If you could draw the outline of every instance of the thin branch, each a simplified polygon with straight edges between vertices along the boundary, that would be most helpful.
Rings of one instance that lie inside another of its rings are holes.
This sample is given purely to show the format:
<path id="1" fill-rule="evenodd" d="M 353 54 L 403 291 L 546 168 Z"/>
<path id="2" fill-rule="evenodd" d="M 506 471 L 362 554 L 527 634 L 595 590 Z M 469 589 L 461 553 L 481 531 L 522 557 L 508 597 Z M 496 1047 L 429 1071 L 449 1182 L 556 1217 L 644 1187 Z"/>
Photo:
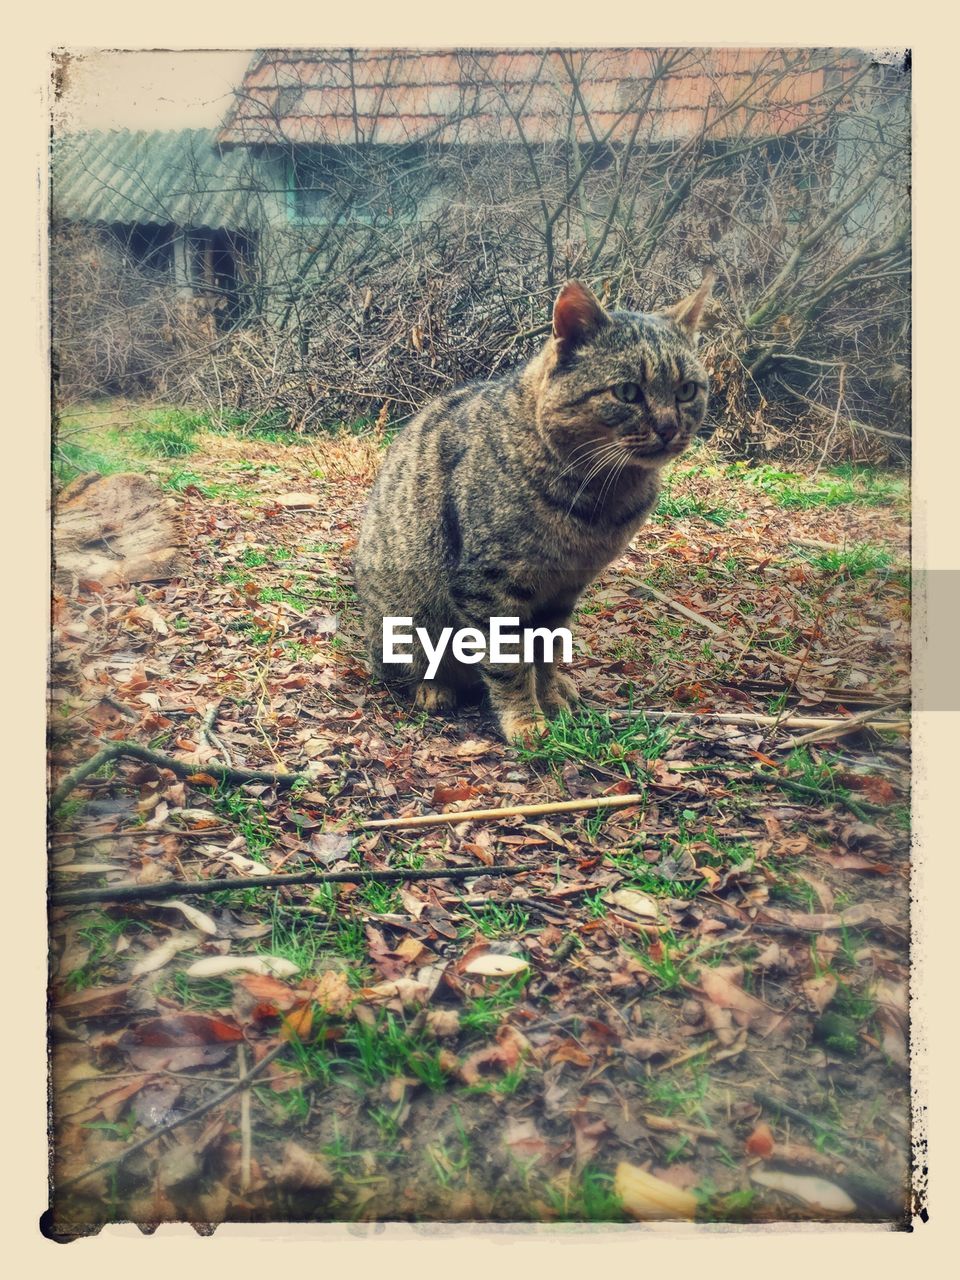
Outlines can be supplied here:
<path id="1" fill-rule="evenodd" d="M 397 868 L 367 869 L 359 866 L 349 871 L 321 873 L 313 870 L 296 873 L 226 878 L 215 877 L 197 881 L 168 880 L 150 884 L 124 884 L 87 889 L 53 891 L 49 896 L 50 906 L 63 906 L 105 901 L 122 901 L 175 898 L 184 895 L 203 895 L 228 890 L 281 887 L 295 885 L 318 885 L 330 883 L 393 882 L 410 882 L 429 879 L 465 880 L 485 875 L 515 875 L 542 869 L 539 863 L 436 868 L 414 870 Z"/>
<path id="2" fill-rule="evenodd" d="M 186 757 L 175 757 L 128 740 L 123 740 L 106 745 L 93 757 L 68 774 L 50 796 L 49 813 L 53 814 L 76 787 L 105 764 L 120 757 L 129 757 L 167 769 L 182 777 L 206 773 L 220 782 L 232 782 L 237 784 L 262 782 L 287 787 L 300 781 L 311 782 L 313 777 L 307 772 L 288 772 L 284 770 L 268 770 L 233 767 L 215 761 Z"/>
<path id="3" fill-rule="evenodd" d="M 508 817 L 523 817 L 565 812 L 570 812 L 623 807 L 643 803 L 646 797 L 638 793 L 619 796 L 605 796 L 565 801 L 450 812 L 387 819 L 365 823 L 365 829 L 397 829 L 444 824 L 458 824 L 462 822 L 492 820 Z"/>
<path id="4" fill-rule="evenodd" d="M 287 1046 L 287 1042 L 281 1041 L 248 1071 L 217 1095 L 189 1111 L 154 1129 L 145 1137 L 132 1145 L 119 1155 L 111 1157 L 56 1185 L 56 1193 L 59 1197 L 67 1190 L 103 1170 L 120 1164 L 167 1134 L 187 1123 L 199 1118 L 227 1100 L 239 1091 L 247 1089 L 252 1082 Z"/>

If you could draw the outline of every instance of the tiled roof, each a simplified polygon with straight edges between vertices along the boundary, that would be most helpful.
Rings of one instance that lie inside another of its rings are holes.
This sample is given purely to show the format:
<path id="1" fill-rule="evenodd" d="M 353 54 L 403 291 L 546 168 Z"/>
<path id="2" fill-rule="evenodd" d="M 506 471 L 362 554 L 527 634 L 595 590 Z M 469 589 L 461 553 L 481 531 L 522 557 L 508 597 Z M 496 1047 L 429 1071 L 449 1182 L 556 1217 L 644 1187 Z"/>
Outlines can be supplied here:
<path id="1" fill-rule="evenodd" d="M 835 50 L 716 49 L 679 51 L 632 49 L 550 50 L 327 50 L 259 51 L 251 61 L 235 105 L 218 136 L 223 144 L 399 143 L 430 138 L 466 144 L 496 138 L 542 142 L 569 136 L 571 128 L 581 141 L 609 133 L 610 140 L 623 140 L 633 131 L 638 104 L 645 114 L 644 140 L 657 143 L 689 137 L 710 121 L 718 138 L 780 134 L 804 124 L 821 92 L 854 67 L 854 59 Z"/>
<path id="2" fill-rule="evenodd" d="M 130 223 L 240 229 L 257 225 L 257 202 L 251 198 L 250 158 L 243 150 L 221 149 L 213 132 L 205 130 L 141 132 L 119 131 L 68 134 L 57 138 L 52 151 L 52 211 L 54 218 L 101 223 Z"/>

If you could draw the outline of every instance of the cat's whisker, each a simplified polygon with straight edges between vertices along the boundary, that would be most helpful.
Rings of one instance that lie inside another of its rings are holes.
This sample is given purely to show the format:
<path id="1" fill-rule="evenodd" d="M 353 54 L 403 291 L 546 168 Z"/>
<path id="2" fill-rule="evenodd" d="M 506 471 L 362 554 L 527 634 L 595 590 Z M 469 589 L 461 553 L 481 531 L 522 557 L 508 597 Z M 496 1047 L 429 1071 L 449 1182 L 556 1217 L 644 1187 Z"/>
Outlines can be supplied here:
<path id="1" fill-rule="evenodd" d="M 592 440 L 578 446 L 569 457 L 568 464 L 556 475 L 558 480 L 562 478 L 577 467 L 587 465 L 597 452 L 607 449 L 610 445 L 610 441 L 599 441 Z"/>
<path id="2" fill-rule="evenodd" d="M 602 506 L 603 500 L 608 488 L 613 494 L 617 482 L 629 459 L 629 451 L 621 449 L 619 458 L 606 478 L 595 503 L 595 509 Z"/>
<path id="3" fill-rule="evenodd" d="M 578 499 L 590 483 L 613 459 L 619 452 L 619 446 L 612 442 L 606 442 L 600 452 L 600 456 L 580 485 L 573 498 L 568 509 L 568 513 L 572 511 Z"/>

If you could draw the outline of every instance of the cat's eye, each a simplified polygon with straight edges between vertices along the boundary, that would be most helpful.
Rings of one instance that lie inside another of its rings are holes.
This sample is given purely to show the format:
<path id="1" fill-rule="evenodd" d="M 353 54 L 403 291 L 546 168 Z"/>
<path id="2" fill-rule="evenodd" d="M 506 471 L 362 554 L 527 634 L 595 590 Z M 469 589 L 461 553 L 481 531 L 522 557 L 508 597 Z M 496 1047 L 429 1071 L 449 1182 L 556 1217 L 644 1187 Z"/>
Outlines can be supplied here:
<path id="1" fill-rule="evenodd" d="M 630 382 L 615 385 L 612 389 L 614 396 L 619 400 L 626 403 L 635 403 L 641 398 L 641 389 L 638 384 Z"/>
<path id="2" fill-rule="evenodd" d="M 693 381 L 687 381 L 682 383 L 677 387 L 675 395 L 677 401 L 682 403 L 692 401 L 696 396 L 699 388 L 697 383 Z"/>

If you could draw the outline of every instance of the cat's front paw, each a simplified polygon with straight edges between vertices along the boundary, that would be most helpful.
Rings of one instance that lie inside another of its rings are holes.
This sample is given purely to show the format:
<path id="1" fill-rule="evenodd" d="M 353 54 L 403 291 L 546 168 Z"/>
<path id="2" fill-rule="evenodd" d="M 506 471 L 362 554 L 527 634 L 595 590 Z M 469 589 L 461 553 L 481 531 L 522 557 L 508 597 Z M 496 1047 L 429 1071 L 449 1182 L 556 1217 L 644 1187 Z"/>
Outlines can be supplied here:
<path id="1" fill-rule="evenodd" d="M 549 727 L 546 717 L 539 713 L 527 713 L 503 712 L 499 717 L 501 730 L 507 742 L 522 741 L 525 746 L 532 746 L 545 735 Z"/>
<path id="2" fill-rule="evenodd" d="M 446 686 L 423 680 L 418 686 L 414 698 L 414 705 L 416 709 L 424 711 L 430 714 L 439 714 L 456 709 L 457 699 L 455 692 Z"/>
<path id="3" fill-rule="evenodd" d="M 558 672 L 553 677 L 549 684 L 539 692 L 539 699 L 544 709 L 549 715 L 554 716 L 566 711 L 571 711 L 579 701 L 578 689 L 574 681 L 566 675 Z"/>
<path id="4" fill-rule="evenodd" d="M 549 722 L 546 716 L 501 716 L 500 721 L 500 730 L 509 743 L 519 741 L 526 746 L 534 746 L 549 729 Z"/>

